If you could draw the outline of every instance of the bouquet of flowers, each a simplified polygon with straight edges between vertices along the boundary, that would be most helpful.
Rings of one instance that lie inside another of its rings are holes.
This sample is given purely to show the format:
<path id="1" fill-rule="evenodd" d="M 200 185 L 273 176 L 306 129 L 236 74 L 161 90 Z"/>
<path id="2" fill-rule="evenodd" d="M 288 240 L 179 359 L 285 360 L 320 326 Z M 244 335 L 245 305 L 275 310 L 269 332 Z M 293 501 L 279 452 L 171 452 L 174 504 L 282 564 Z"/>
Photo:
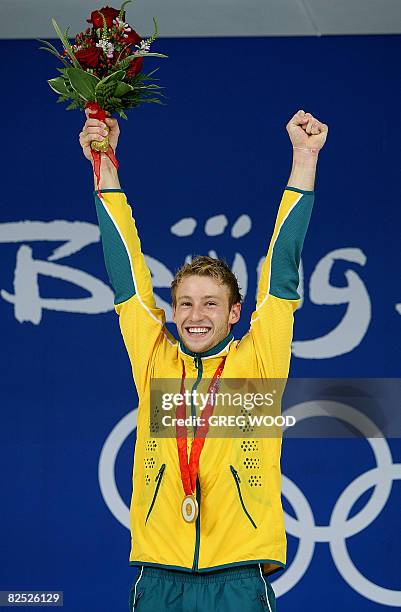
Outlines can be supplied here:
<path id="1" fill-rule="evenodd" d="M 148 82 L 158 80 L 152 77 L 158 68 L 147 74 L 141 73 L 144 57 L 154 57 L 167 58 L 165 54 L 150 52 L 150 47 L 158 35 L 156 19 L 153 19 L 155 28 L 154 33 L 149 39 L 143 39 L 125 20 L 125 6 L 132 0 L 126 0 L 119 10 L 108 6 L 92 12 L 88 22 L 92 25 L 82 32 L 76 35 L 74 43 L 70 44 L 68 37 L 69 28 L 63 33 L 55 20 L 51 20 L 63 47 L 62 53 L 48 41 L 40 40 L 45 46 L 40 48 L 55 55 L 62 63 L 63 67 L 58 69 L 60 76 L 48 80 L 51 89 L 59 94 L 58 102 L 70 101 L 67 110 L 78 108 L 82 109 L 89 108 L 93 112 L 91 116 L 102 121 L 109 115 L 116 112 L 123 118 L 128 119 L 124 111 L 145 102 L 161 104 L 162 88 L 157 84 Z M 117 166 L 117 161 L 106 137 L 103 142 L 93 141 L 91 145 L 94 162 L 100 167 L 100 151 L 105 152 Z"/>

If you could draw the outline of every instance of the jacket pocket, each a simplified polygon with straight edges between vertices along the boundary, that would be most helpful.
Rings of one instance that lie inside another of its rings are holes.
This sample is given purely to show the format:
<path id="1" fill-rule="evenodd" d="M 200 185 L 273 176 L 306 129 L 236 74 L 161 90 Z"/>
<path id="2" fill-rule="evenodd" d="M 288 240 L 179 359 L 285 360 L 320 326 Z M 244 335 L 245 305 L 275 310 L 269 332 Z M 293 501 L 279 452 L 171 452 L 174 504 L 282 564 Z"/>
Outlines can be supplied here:
<path id="1" fill-rule="evenodd" d="M 241 481 L 237 471 L 236 470 L 232 465 L 230 465 L 230 469 L 234 479 L 241 504 L 244 512 L 247 517 L 256 530 L 257 526 L 251 516 L 247 510 L 242 496 L 241 489 L 240 485 Z"/>
<path id="2" fill-rule="evenodd" d="M 164 473 L 166 466 L 166 464 L 162 464 L 157 475 L 155 479 L 156 485 L 154 493 L 145 521 L 145 526 L 146 524 L 155 504 L 158 493 Z"/>

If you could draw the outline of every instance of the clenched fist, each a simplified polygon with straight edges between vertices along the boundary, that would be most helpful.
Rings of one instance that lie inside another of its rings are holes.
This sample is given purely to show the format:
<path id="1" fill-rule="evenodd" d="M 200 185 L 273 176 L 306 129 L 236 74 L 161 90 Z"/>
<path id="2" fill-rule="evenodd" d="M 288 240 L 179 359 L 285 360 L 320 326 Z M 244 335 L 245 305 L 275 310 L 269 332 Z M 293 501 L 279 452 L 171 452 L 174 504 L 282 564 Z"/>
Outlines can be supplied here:
<path id="1" fill-rule="evenodd" d="M 299 110 L 290 120 L 286 126 L 293 148 L 300 148 L 320 150 L 324 146 L 328 133 L 328 126 L 317 119 L 310 113 L 306 113 L 302 110 Z"/>
<path id="2" fill-rule="evenodd" d="M 120 132 L 117 120 L 112 118 L 105 118 L 106 123 L 90 117 L 91 112 L 97 112 L 86 108 L 85 112 L 87 119 L 79 136 L 79 141 L 82 148 L 84 156 L 90 161 L 92 161 L 92 157 L 90 143 L 95 140 L 101 141 L 108 135 L 110 144 L 114 152 L 116 151 Z"/>

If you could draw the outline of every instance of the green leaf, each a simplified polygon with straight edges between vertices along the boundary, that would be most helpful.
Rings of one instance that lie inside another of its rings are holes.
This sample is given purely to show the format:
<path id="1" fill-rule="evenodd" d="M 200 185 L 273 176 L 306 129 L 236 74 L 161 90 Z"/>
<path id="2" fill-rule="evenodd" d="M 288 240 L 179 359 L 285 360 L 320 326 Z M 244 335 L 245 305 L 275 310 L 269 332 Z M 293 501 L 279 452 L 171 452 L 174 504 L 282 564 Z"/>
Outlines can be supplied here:
<path id="1" fill-rule="evenodd" d="M 45 47 L 40 47 L 41 50 L 44 50 L 50 53 L 56 57 L 61 61 L 62 61 L 65 67 L 70 67 L 71 65 L 61 56 L 57 53 L 55 53 L 52 49 Z"/>
<path id="2" fill-rule="evenodd" d="M 134 54 L 130 55 L 123 59 L 120 63 L 120 65 L 126 64 L 127 62 L 128 66 L 131 62 L 131 61 L 140 57 L 159 57 L 168 58 L 168 56 L 163 54 L 155 53 L 151 52 L 141 51 L 137 50 Z"/>
<path id="3" fill-rule="evenodd" d="M 141 83 L 149 81 L 160 81 L 160 79 L 153 77 L 148 78 L 148 77 L 149 76 L 144 73 L 139 73 L 129 80 L 129 83 L 134 86 L 136 86 Z"/>
<path id="4" fill-rule="evenodd" d="M 115 72 L 114 72 L 101 80 L 99 82 L 96 86 L 97 89 L 108 83 L 116 81 L 121 81 L 124 79 L 125 75 L 125 71 L 123 70 L 119 70 Z"/>
<path id="5" fill-rule="evenodd" d="M 121 21 L 122 19 L 122 17 L 125 11 L 125 7 L 129 2 L 130 4 L 131 0 L 125 0 L 122 5 L 120 9 L 119 18 Z"/>
<path id="6" fill-rule="evenodd" d="M 116 83 L 110 80 L 109 82 L 99 87 L 96 87 L 96 100 L 100 105 L 100 106 L 104 108 L 107 102 L 111 96 L 113 96 L 116 87 Z"/>
<path id="7" fill-rule="evenodd" d="M 122 46 L 119 54 L 115 63 L 115 66 L 118 66 L 120 63 L 120 59 L 122 55 L 130 46 L 130 44 L 126 44 Z"/>
<path id="8" fill-rule="evenodd" d="M 41 39 L 37 39 L 37 41 L 44 44 L 50 48 L 55 52 L 59 54 L 60 54 L 56 47 L 53 44 L 46 40 Z"/>
<path id="9" fill-rule="evenodd" d="M 122 106 L 122 102 L 121 99 L 114 96 L 110 98 L 109 103 L 111 105 L 115 105 Z"/>
<path id="10" fill-rule="evenodd" d="M 166 105 L 162 101 L 157 98 L 143 98 L 142 97 L 141 102 L 154 103 L 156 103 L 162 105 Z"/>
<path id="11" fill-rule="evenodd" d="M 61 55 L 61 54 L 54 45 L 53 45 L 48 41 L 40 39 L 36 39 L 40 42 L 46 45 L 46 47 L 40 47 L 40 49 L 44 50 L 53 54 L 54 55 L 67 66 L 70 66 L 65 57 Z"/>
<path id="12" fill-rule="evenodd" d="M 159 70 L 159 67 L 156 68 L 149 73 L 141 75 L 144 76 L 146 79 L 146 77 L 150 77 L 153 74 Z"/>
<path id="13" fill-rule="evenodd" d="M 164 54 L 151 52 L 142 51 L 138 50 L 134 55 L 128 57 L 134 59 L 138 57 L 155 57 L 168 58 L 168 56 Z M 124 58 L 127 59 L 129 58 Z"/>
<path id="14" fill-rule="evenodd" d="M 80 107 L 81 106 L 79 102 L 77 100 L 73 100 L 66 108 L 66 110 L 72 110 Z"/>
<path id="15" fill-rule="evenodd" d="M 157 22 L 155 17 L 153 17 L 154 29 L 155 27 L 154 32 L 150 39 L 149 40 L 149 44 L 151 44 L 156 40 L 158 33 L 158 27 Z"/>
<path id="16" fill-rule="evenodd" d="M 79 64 L 77 60 L 76 59 L 71 46 L 68 40 L 65 36 L 61 31 L 55 19 L 53 17 L 52 19 L 52 23 L 55 30 L 59 38 L 63 44 L 75 67 L 79 69 Z"/>
<path id="17" fill-rule="evenodd" d="M 137 87 L 140 89 L 146 89 L 159 90 L 164 88 L 156 84 L 149 84 L 147 85 L 138 85 Z"/>
<path id="18" fill-rule="evenodd" d="M 128 118 L 124 111 L 120 110 L 122 111 L 119 111 L 120 118 L 121 117 L 125 119 L 129 119 Z"/>
<path id="19" fill-rule="evenodd" d="M 52 90 L 59 94 L 66 95 L 70 93 L 66 86 L 64 77 L 56 77 L 58 78 L 54 78 L 47 81 Z"/>
<path id="20" fill-rule="evenodd" d="M 68 76 L 70 83 L 72 87 L 84 100 L 89 101 L 94 101 L 96 97 L 95 90 L 99 80 L 97 77 L 81 69 L 75 68 L 70 68 L 66 71 Z"/>
<path id="21" fill-rule="evenodd" d="M 123 82 L 119 82 L 116 87 L 114 91 L 114 97 L 118 98 L 123 96 L 134 89 L 133 88 L 132 86 L 128 84 Z"/>

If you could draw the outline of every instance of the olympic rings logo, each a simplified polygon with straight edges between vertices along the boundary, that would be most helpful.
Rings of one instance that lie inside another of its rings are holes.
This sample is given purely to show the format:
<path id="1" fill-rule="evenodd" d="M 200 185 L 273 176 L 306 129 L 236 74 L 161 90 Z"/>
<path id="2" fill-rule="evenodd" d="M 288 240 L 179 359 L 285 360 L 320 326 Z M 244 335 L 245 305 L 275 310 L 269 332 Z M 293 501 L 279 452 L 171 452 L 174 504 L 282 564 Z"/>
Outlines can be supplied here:
<path id="1" fill-rule="evenodd" d="M 333 509 L 329 526 L 319 526 L 315 524 L 313 512 L 307 499 L 299 487 L 286 476 L 282 474 L 282 493 L 293 506 L 297 519 L 284 512 L 286 532 L 299 539 L 299 544 L 295 557 L 282 576 L 274 581 L 274 589 L 277 597 L 289 591 L 302 579 L 312 560 L 316 543 L 323 542 L 328 543 L 336 567 L 343 578 L 354 590 L 367 599 L 386 606 L 401 607 L 401 591 L 384 588 L 370 581 L 356 568 L 349 555 L 346 542 L 348 538 L 362 531 L 379 516 L 390 497 L 393 480 L 401 480 L 401 463 L 394 464 L 388 444 L 384 437 L 376 437 L 380 432 L 374 423 L 351 406 L 337 402 L 325 401 L 314 402 L 309 401 L 291 407 L 291 412 L 298 422 L 311 417 L 326 417 L 331 414 L 358 429 L 370 445 L 378 466 L 363 473 L 345 488 L 338 499 Z M 110 511 L 120 523 L 129 529 L 129 509 L 122 499 L 117 488 L 115 477 L 115 464 L 118 453 L 125 440 L 136 429 L 137 415 L 136 408 L 120 420 L 107 438 L 100 454 L 98 474 L 101 493 Z M 355 503 L 363 493 L 373 487 L 373 493 L 364 508 L 350 519 L 349 515 Z"/>

